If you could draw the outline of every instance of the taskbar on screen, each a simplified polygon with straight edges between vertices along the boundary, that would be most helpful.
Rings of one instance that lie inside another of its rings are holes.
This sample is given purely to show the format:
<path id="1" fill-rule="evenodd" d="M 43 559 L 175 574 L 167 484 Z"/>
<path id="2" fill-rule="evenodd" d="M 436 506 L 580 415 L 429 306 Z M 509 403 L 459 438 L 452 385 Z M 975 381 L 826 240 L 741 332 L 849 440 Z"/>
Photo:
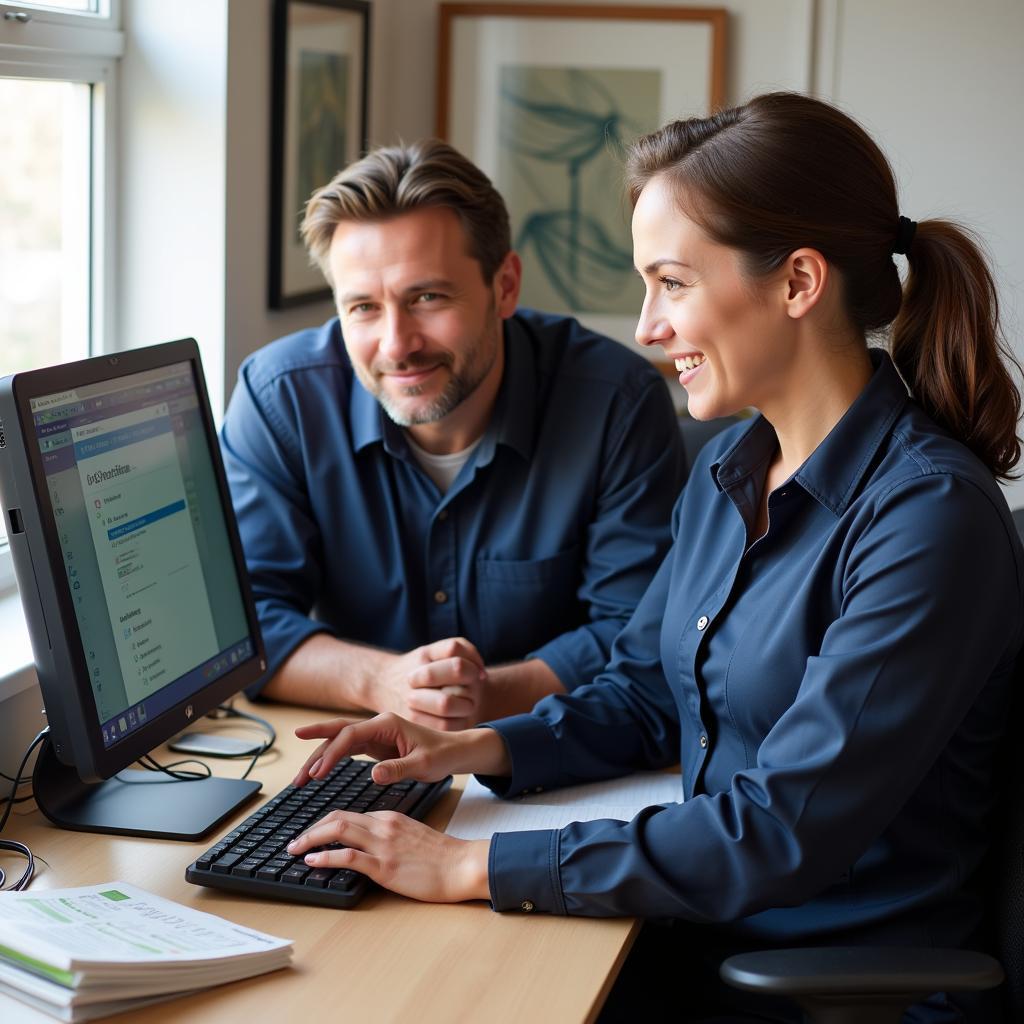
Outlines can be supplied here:
<path id="1" fill-rule="evenodd" d="M 156 693 L 119 712 L 102 724 L 101 729 L 104 748 L 109 748 L 156 717 L 206 686 L 252 656 L 254 652 L 252 640 L 248 637 L 210 659 L 166 686 Z"/>

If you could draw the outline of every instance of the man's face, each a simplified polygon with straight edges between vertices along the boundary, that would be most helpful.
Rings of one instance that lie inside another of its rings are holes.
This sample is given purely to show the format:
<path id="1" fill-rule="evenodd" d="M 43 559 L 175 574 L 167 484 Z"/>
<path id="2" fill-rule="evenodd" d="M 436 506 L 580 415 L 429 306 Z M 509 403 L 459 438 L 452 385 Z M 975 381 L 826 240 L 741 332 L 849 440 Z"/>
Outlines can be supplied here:
<path id="1" fill-rule="evenodd" d="M 405 427 L 439 422 L 474 394 L 483 382 L 501 371 L 501 320 L 514 312 L 516 294 L 508 302 L 504 264 L 491 283 L 484 281 L 479 263 L 469 254 L 467 239 L 458 216 L 448 208 L 426 208 L 377 222 L 342 221 L 335 230 L 328 258 L 346 347 L 359 380 L 397 424 Z"/>

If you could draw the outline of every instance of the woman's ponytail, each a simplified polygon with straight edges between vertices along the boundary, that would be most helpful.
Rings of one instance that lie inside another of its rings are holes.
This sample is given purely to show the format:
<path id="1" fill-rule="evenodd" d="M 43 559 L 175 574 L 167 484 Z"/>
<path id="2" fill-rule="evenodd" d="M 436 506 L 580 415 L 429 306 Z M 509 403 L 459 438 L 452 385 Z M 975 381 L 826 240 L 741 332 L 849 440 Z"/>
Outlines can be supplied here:
<path id="1" fill-rule="evenodd" d="M 707 117 L 674 122 L 635 143 L 628 159 L 628 182 L 633 204 L 652 177 L 665 174 L 683 210 L 716 242 L 743 252 L 746 272 L 754 279 L 774 273 L 794 250 L 808 245 L 819 250 L 842 277 L 845 310 L 852 326 L 866 338 L 881 336 L 892 325 L 892 356 L 914 397 L 931 416 L 975 452 L 997 477 L 1009 478 L 1022 453 L 1016 430 L 1022 402 L 1013 377 L 1021 368 L 1000 339 L 995 285 L 980 247 L 967 232 L 946 221 L 928 220 L 916 226 L 899 212 L 896 184 L 885 156 L 863 128 L 840 110 L 821 101 L 793 93 L 771 93 Z M 910 271 L 904 290 L 892 253 L 907 253 Z"/>
<path id="2" fill-rule="evenodd" d="M 929 415 L 969 447 L 999 478 L 1009 478 L 1022 453 L 1016 430 L 1021 408 L 1021 397 L 1007 366 L 1020 367 L 1000 337 L 996 286 L 978 243 L 967 230 L 945 220 L 929 220 L 919 223 L 907 254 L 909 268 L 902 305 L 892 327 L 891 355 L 917 401 Z"/>

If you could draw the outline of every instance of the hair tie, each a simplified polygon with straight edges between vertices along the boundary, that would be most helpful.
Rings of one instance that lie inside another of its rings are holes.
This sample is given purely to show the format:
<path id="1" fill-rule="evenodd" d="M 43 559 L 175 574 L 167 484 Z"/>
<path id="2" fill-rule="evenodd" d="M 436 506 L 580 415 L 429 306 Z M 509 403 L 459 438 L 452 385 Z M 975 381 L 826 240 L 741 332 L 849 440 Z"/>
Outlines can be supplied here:
<path id="1" fill-rule="evenodd" d="M 913 243 L 917 226 L 917 222 L 901 215 L 898 221 L 898 226 L 895 239 L 893 243 L 892 250 L 892 254 L 906 255 L 909 251 Z"/>

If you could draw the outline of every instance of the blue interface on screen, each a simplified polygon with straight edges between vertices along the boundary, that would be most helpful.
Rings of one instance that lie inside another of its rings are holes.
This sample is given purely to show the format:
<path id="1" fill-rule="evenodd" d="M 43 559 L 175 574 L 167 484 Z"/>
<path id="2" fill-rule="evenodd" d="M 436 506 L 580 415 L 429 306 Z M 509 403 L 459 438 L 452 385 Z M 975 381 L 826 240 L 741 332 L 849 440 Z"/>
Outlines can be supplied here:
<path id="1" fill-rule="evenodd" d="M 190 364 L 185 362 L 31 400 L 31 413 L 105 747 L 110 747 L 157 715 L 194 693 L 254 654 Z"/>

